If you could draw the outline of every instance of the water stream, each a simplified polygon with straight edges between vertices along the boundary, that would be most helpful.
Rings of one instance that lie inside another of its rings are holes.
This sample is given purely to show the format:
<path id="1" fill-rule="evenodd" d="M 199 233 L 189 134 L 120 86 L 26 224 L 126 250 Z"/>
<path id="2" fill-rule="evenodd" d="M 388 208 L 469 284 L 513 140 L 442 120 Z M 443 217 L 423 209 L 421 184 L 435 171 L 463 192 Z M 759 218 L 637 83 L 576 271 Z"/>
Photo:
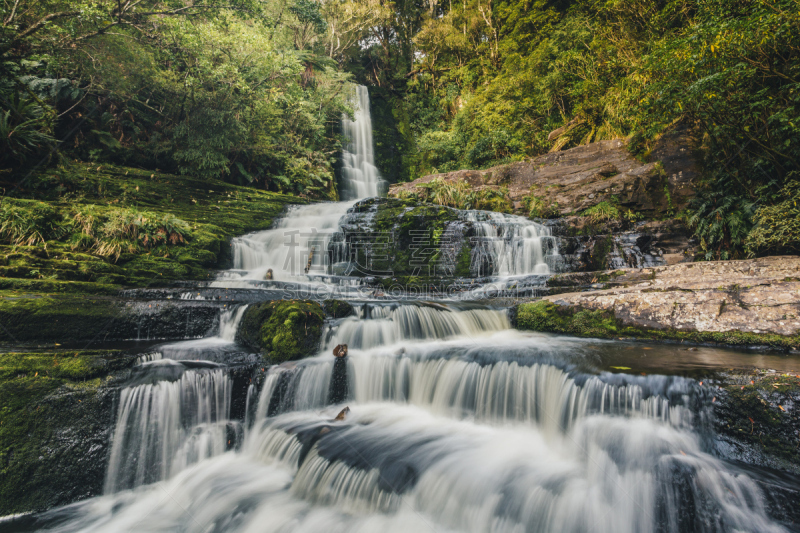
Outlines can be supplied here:
<path id="1" fill-rule="evenodd" d="M 709 393 L 696 380 L 663 372 L 623 374 L 605 371 L 609 353 L 628 353 L 629 344 L 512 331 L 505 309 L 467 303 L 375 301 L 353 301 L 356 315 L 326 322 L 318 356 L 271 367 L 253 364 L 243 416 L 232 420 L 232 352 L 241 353 L 234 340 L 246 306 L 224 307 L 218 328 L 205 339 L 168 344 L 143 357 L 119 398 L 103 496 L 37 514 L 27 528 L 44 531 L 333 532 L 645 532 L 787 531 L 789 525 L 776 522 L 767 511 L 763 485 L 743 470 L 712 455 Z M 218 286 L 246 286 L 271 274 L 271 281 L 313 279 L 312 272 L 330 273 L 325 230 L 335 230 L 351 202 L 296 207 L 275 228 L 234 240 L 234 269 L 219 276 Z M 508 216 L 475 214 L 473 222 L 486 242 L 493 276 L 548 273 L 558 250 L 544 227 Z M 351 141 L 344 158 L 349 199 L 377 193 L 378 175 L 372 162 L 367 90 L 360 87 L 356 122 L 342 121 Z M 316 253 L 287 267 L 286 239 Z M 349 344 L 349 356 L 339 360 L 330 353 L 337 344 Z M 342 421 L 335 418 L 345 406 L 350 409 Z"/>

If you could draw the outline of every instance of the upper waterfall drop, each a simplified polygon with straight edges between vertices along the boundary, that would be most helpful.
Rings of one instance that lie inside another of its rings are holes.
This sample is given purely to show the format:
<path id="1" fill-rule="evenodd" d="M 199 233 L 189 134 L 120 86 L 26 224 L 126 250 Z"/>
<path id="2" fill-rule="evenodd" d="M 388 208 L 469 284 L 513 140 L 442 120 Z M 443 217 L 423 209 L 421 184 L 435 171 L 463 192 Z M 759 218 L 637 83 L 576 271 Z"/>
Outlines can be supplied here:
<path id="1" fill-rule="evenodd" d="M 341 196 L 343 200 L 354 200 L 379 196 L 379 184 L 382 180 L 379 172 L 374 163 L 374 152 L 368 88 L 359 84 L 356 88 L 355 97 L 355 111 L 354 122 L 343 114 L 342 123 L 342 129 L 349 142 L 342 150 L 342 187 Z"/>

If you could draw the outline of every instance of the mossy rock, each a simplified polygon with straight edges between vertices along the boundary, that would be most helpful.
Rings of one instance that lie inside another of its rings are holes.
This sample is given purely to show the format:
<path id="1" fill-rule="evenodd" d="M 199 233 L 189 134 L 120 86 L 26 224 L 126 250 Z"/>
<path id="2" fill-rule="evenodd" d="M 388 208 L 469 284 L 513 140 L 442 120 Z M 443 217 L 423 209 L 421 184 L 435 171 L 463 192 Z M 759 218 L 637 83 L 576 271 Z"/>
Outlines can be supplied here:
<path id="1" fill-rule="evenodd" d="M 608 338 L 638 338 L 652 340 L 673 340 L 694 343 L 710 343 L 734 346 L 766 346 L 782 350 L 791 350 L 800 344 L 800 335 L 784 336 L 775 334 L 734 331 L 717 332 L 667 329 L 653 329 L 626 324 L 614 316 L 613 311 L 604 309 L 586 309 L 575 306 L 561 306 L 546 300 L 521 304 L 511 309 L 510 316 L 512 325 L 518 329 L 567 334 L 583 337 Z"/>
<path id="2" fill-rule="evenodd" d="M 276 363 L 308 357 L 316 354 L 319 348 L 325 316 L 325 312 L 319 303 L 308 300 L 280 300 L 250 305 L 244 314 L 237 333 L 237 342 L 255 350 L 261 350 L 269 361 Z"/>
<path id="3" fill-rule="evenodd" d="M 733 448 L 744 454 L 740 459 L 746 461 L 751 458 L 746 451 L 749 446 L 778 461 L 770 466 L 800 472 L 800 451 L 797 445 L 800 423 L 793 407 L 800 398 L 800 377 L 795 373 L 782 373 L 755 370 L 748 373 L 738 374 L 734 372 L 725 374 L 720 387 L 716 392 L 717 399 L 714 403 L 715 427 L 718 434 L 740 445 Z"/>
<path id="4" fill-rule="evenodd" d="M 135 361 L 135 356 L 115 351 L 84 351 L 55 350 L 46 352 L 0 353 L 0 515 L 42 510 L 100 494 L 103 486 L 107 454 L 115 417 L 114 402 L 119 379 Z"/>
<path id="5" fill-rule="evenodd" d="M 323 302 L 323 307 L 326 314 L 330 317 L 335 319 L 342 318 L 354 315 L 355 311 L 353 307 L 349 302 L 338 300 L 328 299 Z"/>
<path id="6" fill-rule="evenodd" d="M 0 292 L 0 321 L 3 325 L 0 335 L 0 340 L 8 342 L 51 341 L 62 343 L 66 341 L 90 339 L 108 329 L 109 320 L 120 315 L 120 307 L 118 302 L 108 298 L 74 294 L 34 294 L 6 291 Z"/>

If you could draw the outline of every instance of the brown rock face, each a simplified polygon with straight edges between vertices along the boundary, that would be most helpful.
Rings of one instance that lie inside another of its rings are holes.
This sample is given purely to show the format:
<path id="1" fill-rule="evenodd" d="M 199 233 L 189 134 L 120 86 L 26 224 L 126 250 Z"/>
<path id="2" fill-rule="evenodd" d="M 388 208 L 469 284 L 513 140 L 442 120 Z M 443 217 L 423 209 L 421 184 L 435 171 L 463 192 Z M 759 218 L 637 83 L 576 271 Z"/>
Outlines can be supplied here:
<path id="1" fill-rule="evenodd" d="M 734 331 L 774 334 L 788 336 L 800 334 L 800 257 L 787 256 L 737 261 L 683 263 L 669 266 L 605 273 L 616 287 L 602 290 L 548 296 L 544 298 L 558 305 L 612 311 L 615 317 L 626 324 L 651 329 L 670 329 L 688 331 L 719 332 Z M 561 275 L 565 282 L 574 274 Z"/>
<path id="2" fill-rule="evenodd" d="M 674 181 L 654 163 L 643 164 L 630 155 L 622 140 L 602 141 L 564 151 L 550 153 L 531 160 L 495 167 L 482 171 L 466 170 L 426 176 L 409 183 L 393 185 L 388 194 L 397 197 L 403 192 L 414 192 L 418 185 L 440 178 L 452 182 L 465 179 L 475 189 L 507 187 L 515 208 L 521 209 L 523 196 L 533 194 L 562 215 L 573 214 L 615 197 L 623 207 L 652 216 L 657 216 L 670 210 L 682 208 L 691 195 L 694 173 L 680 174 L 681 164 L 689 164 L 689 152 L 680 152 L 680 143 L 686 140 L 680 136 L 663 143 L 664 155 L 671 155 L 671 169 L 676 176 Z M 686 156 L 684 160 L 677 155 Z"/>

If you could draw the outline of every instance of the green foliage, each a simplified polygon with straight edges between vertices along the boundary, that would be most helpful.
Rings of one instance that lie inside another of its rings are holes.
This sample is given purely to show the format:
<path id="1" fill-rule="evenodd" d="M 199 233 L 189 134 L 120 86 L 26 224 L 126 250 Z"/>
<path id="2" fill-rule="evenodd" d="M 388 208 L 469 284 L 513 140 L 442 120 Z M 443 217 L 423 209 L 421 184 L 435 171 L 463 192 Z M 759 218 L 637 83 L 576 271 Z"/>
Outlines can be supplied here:
<path id="1" fill-rule="evenodd" d="M 41 155 L 52 146 L 55 140 L 52 135 L 52 110 L 33 99 L 17 93 L 4 95 L 0 91 L 0 149 L 0 165 L 8 167 L 18 163 L 26 163 L 32 156 Z"/>
<path id="2" fill-rule="evenodd" d="M 594 223 L 606 222 L 621 219 L 623 214 L 617 203 L 608 201 L 603 201 L 585 210 L 580 214 L 589 218 Z"/>
<path id="3" fill-rule="evenodd" d="M 0 136 L 3 150 L 0 163 L 13 174 L 13 184 L 54 147 L 53 137 L 70 139 L 58 147 L 70 157 L 105 163 L 125 164 L 212 179 L 219 179 L 312 197 L 336 199 L 332 164 L 340 148 L 338 126 L 342 113 L 349 111 L 350 80 L 328 56 L 321 36 L 328 31 L 326 13 L 318 1 L 298 0 L 285 9 L 283 2 L 244 0 L 231 4 L 214 0 L 195 6 L 151 0 L 121 4 L 107 0 L 77 3 L 60 0 L 43 3 L 24 0 L 0 8 L 5 23 L 0 31 Z M 46 35 L 36 22 L 49 15 Z"/>
<path id="4" fill-rule="evenodd" d="M 780 192 L 780 196 L 784 199 L 774 205 L 762 206 L 757 209 L 753 218 L 755 225 L 748 235 L 745 245 L 750 255 L 785 254 L 795 254 L 800 252 L 800 192 L 800 183 L 798 173 L 794 173 L 794 177 Z"/>
<path id="5" fill-rule="evenodd" d="M 751 219 L 755 207 L 753 203 L 735 193 L 731 193 L 729 188 L 724 187 L 718 190 L 710 190 L 702 191 L 691 208 L 684 214 L 686 222 L 700 240 L 700 246 L 703 253 L 702 259 L 709 260 L 722 260 L 740 257 L 744 245 L 752 225 Z"/>
<path id="6" fill-rule="evenodd" d="M 418 186 L 420 192 L 415 195 L 407 193 L 406 197 L 413 197 L 421 201 L 459 209 L 469 209 L 486 210 L 509 213 L 513 211 L 513 205 L 508 195 L 508 190 L 503 187 L 499 190 L 488 188 L 473 189 L 465 180 L 446 181 L 442 178 L 436 178 L 429 182 Z"/>

